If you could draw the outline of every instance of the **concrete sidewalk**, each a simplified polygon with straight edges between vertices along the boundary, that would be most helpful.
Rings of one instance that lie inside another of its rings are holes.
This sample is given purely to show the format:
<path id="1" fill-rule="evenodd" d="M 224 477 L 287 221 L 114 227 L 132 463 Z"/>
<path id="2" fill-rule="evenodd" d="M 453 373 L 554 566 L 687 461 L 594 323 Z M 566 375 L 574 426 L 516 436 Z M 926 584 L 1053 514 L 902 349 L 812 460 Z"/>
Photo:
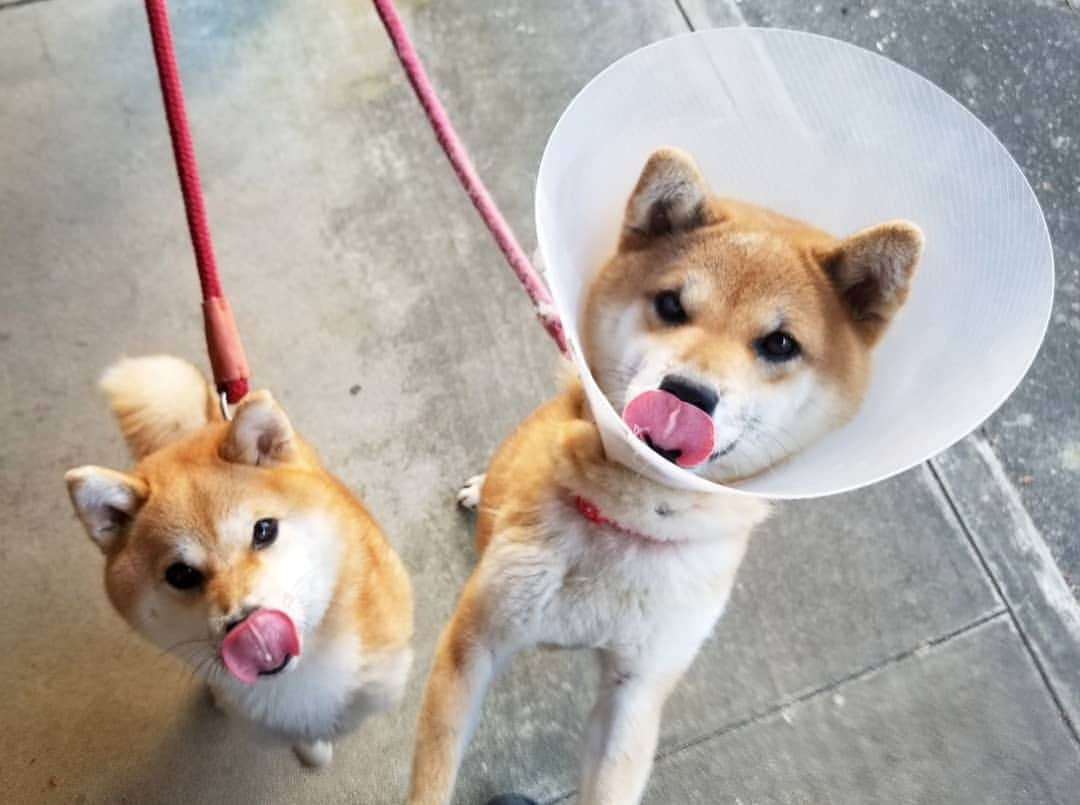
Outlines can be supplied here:
<path id="1" fill-rule="evenodd" d="M 196 287 L 141 5 L 120 0 L 0 0 L 0 369 L 0 501 L 4 518 L 0 675 L 10 687 L 0 712 L 0 792 L 11 802 L 402 802 L 418 702 L 434 642 L 472 565 L 471 521 L 455 509 L 453 493 L 519 419 L 552 390 L 556 356 L 434 142 L 368 3 L 357 0 L 174 0 L 174 25 L 221 267 L 259 386 L 271 388 L 334 470 L 363 495 L 410 566 L 417 597 L 417 664 L 405 705 L 342 741 L 329 771 L 301 771 L 286 748 L 259 748 L 208 708 L 186 670 L 131 637 L 104 599 L 100 558 L 70 514 L 60 476 L 81 463 L 125 464 L 121 441 L 94 390 L 95 377 L 117 355 L 167 351 L 204 364 Z M 1052 1 L 928 2 L 900 15 L 891 3 L 773 0 L 558 0 L 399 2 L 427 66 L 486 180 L 527 247 L 532 245 L 532 188 L 546 134 L 569 99 L 594 73 L 633 48 L 696 26 L 751 23 L 813 29 L 884 51 L 953 92 L 987 122 L 1020 160 L 1045 207 L 1057 250 L 1059 289 L 1052 334 L 1029 379 L 986 429 L 929 464 L 869 489 L 821 501 L 785 505 L 754 543 L 727 615 L 667 708 L 659 762 L 646 799 L 653 803 L 1073 803 L 1080 794 L 1080 612 L 1056 563 L 1080 577 L 1076 545 L 1080 436 L 1080 221 L 1076 217 L 1080 152 L 1080 14 Z M 513 789 L 549 802 L 573 798 L 581 726 L 591 700 L 592 666 L 584 654 L 535 652 L 519 657 L 494 687 L 464 766 L 457 803 Z"/>

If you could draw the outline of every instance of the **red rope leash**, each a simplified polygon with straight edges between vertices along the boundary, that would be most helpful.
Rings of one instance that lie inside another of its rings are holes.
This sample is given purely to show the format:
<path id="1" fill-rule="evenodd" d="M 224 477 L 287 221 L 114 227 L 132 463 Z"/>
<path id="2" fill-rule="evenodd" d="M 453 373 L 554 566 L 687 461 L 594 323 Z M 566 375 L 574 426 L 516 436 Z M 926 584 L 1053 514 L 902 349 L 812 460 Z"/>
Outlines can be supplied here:
<path id="1" fill-rule="evenodd" d="M 243 348 L 233 316 L 220 284 L 185 106 L 169 21 L 166 0 L 145 0 L 145 4 L 163 99 L 189 230 L 196 261 L 203 298 L 203 311 L 207 348 L 217 390 L 225 395 L 230 404 L 237 402 L 247 394 L 249 373 Z"/>
<path id="2" fill-rule="evenodd" d="M 515 238 L 510 227 L 501 214 L 474 167 L 462 142 L 456 132 L 428 77 L 420 59 L 391 0 L 372 0 L 386 29 L 401 63 L 441 146 L 473 204 L 508 262 L 529 296 L 543 325 L 565 355 L 568 351 L 561 321 L 555 311 L 549 292 Z"/>

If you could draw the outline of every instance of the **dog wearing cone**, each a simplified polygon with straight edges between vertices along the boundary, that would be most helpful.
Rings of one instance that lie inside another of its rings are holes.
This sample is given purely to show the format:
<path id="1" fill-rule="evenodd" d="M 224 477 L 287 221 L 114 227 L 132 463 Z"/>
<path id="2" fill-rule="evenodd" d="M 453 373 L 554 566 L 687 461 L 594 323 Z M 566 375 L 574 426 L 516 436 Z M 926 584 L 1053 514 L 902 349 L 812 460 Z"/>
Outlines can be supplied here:
<path id="1" fill-rule="evenodd" d="M 141 636 L 188 661 L 206 681 L 217 706 L 291 742 L 298 757 L 306 765 L 323 766 L 332 758 L 332 740 L 369 714 L 388 709 L 400 699 L 411 663 L 412 604 L 410 583 L 404 567 L 363 505 L 322 467 L 315 452 L 294 431 L 284 413 L 267 391 L 253 393 L 239 404 L 231 421 L 222 420 L 213 391 L 195 368 L 175 358 L 161 356 L 120 361 L 104 375 L 101 384 L 137 464 L 127 473 L 87 465 L 66 473 L 71 502 L 90 537 L 105 556 L 105 588 L 115 609 Z"/>
<path id="2" fill-rule="evenodd" d="M 766 503 L 751 496 L 682 491 L 659 484 L 607 459 L 580 383 L 575 377 L 556 398 L 534 411 L 499 448 L 484 475 L 471 479 L 458 498 L 476 508 L 479 561 L 440 640 L 426 687 L 416 742 L 410 796 L 411 805 L 447 804 L 484 692 L 496 671 L 518 650 L 538 645 L 593 649 L 599 662 L 601 687 L 584 735 L 580 798 L 587 805 L 637 803 L 643 794 L 656 748 L 662 707 L 724 609 L 752 529 L 768 515 Z M 866 386 L 873 347 L 903 304 L 923 246 L 918 227 L 902 220 L 880 224 L 841 239 L 760 207 L 713 196 L 691 158 L 671 148 L 650 156 L 629 199 L 616 252 L 592 280 L 583 310 L 583 350 L 598 385 L 635 435 L 666 459 L 711 481 L 730 482 L 760 474 L 848 420 L 857 409 Z"/>

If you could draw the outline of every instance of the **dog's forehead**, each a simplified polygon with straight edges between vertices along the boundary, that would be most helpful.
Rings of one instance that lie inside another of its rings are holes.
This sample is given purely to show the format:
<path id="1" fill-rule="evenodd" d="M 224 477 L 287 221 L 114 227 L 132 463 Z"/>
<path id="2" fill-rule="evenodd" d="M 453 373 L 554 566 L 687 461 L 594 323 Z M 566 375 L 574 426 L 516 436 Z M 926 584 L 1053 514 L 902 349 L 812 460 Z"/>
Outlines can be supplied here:
<path id="1" fill-rule="evenodd" d="M 734 227 L 718 226 L 701 232 L 699 238 L 688 253 L 690 259 L 721 273 L 742 270 L 752 270 L 759 273 L 776 271 L 785 272 L 801 268 L 804 263 L 800 244 L 780 232 L 762 228 L 743 229 Z"/>
<path id="2" fill-rule="evenodd" d="M 812 266 L 798 248 L 778 235 L 765 231 L 737 231 L 718 235 L 695 245 L 676 263 L 675 270 L 680 273 L 686 300 L 689 305 L 717 306 L 760 316 L 765 311 L 813 305 L 820 285 Z"/>
<path id="3" fill-rule="evenodd" d="M 208 548 L 226 540 L 249 539 L 253 517 L 268 516 L 280 507 L 273 484 L 256 469 L 217 463 L 208 463 L 175 467 L 153 473 L 148 478 L 150 494 L 138 517 L 140 530 L 146 538 L 156 541 L 176 542 L 196 540 Z"/>

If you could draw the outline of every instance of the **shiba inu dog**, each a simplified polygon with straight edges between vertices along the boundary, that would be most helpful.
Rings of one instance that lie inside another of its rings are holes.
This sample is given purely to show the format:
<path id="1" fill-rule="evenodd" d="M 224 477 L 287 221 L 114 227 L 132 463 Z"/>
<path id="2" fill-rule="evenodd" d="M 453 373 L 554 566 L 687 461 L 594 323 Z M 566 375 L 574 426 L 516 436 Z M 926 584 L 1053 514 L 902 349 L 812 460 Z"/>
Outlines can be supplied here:
<path id="1" fill-rule="evenodd" d="M 87 465 L 67 472 L 66 481 L 73 505 L 91 539 L 105 555 L 105 588 L 115 609 L 141 636 L 187 660 L 206 681 L 217 706 L 291 742 L 302 763 L 323 766 L 332 758 L 332 739 L 355 726 L 367 715 L 393 706 L 402 694 L 411 661 L 412 599 L 407 572 L 362 504 L 321 466 L 315 452 L 295 433 L 283 411 L 266 391 L 252 393 L 239 405 L 231 422 L 222 420 L 211 388 L 195 368 L 175 358 L 161 356 L 120 361 L 104 375 L 101 384 L 137 464 L 127 473 Z"/>
<path id="2" fill-rule="evenodd" d="M 753 527 L 767 516 L 767 505 L 757 497 L 676 491 L 607 460 L 579 382 L 572 379 L 557 397 L 534 411 L 498 449 L 485 475 L 472 479 L 459 496 L 464 505 L 478 507 L 477 536 L 480 559 L 439 642 L 423 701 L 413 764 L 411 805 L 448 803 L 481 699 L 493 675 L 513 652 L 535 645 L 594 649 L 600 665 L 600 691 L 584 735 L 580 801 L 589 805 L 638 803 L 649 775 L 664 702 L 722 613 Z M 886 222 L 841 239 L 765 209 L 712 195 L 690 157 L 666 148 L 650 156 L 629 199 L 617 251 L 590 284 L 584 310 L 583 349 L 599 386 L 633 432 L 666 459 L 714 481 L 730 482 L 763 472 L 843 423 L 855 412 L 866 385 L 872 349 L 903 304 L 923 245 L 918 227 L 902 221 Z"/>

